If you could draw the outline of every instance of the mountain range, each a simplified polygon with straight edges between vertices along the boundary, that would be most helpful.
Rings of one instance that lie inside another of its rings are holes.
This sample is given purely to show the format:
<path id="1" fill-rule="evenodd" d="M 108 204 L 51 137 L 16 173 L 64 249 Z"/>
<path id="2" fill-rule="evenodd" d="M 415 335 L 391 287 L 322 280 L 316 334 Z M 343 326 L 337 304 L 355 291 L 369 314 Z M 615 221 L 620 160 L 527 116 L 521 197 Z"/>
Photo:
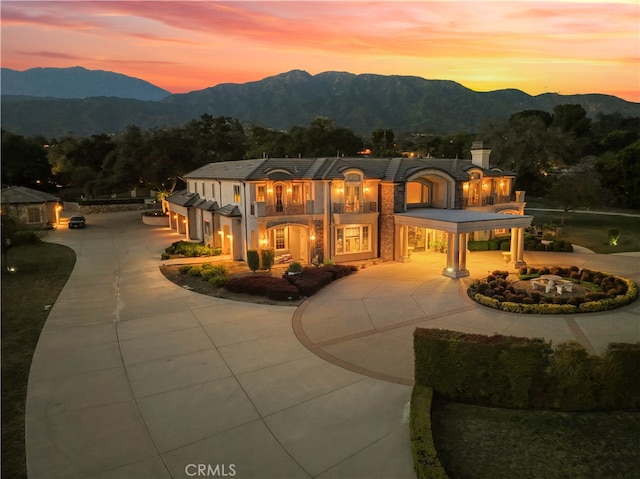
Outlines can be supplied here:
<path id="1" fill-rule="evenodd" d="M 326 72 L 315 75 L 299 70 L 295 70 L 245 84 L 221 84 L 202 90 L 181 94 L 172 94 L 142 80 L 114 73 L 74 67 L 66 69 L 36 69 L 20 72 L 2 68 L 2 128 L 18 134 L 53 137 L 71 133 L 78 136 L 122 131 L 128 125 L 135 124 L 144 129 L 179 126 L 205 113 L 236 118 L 245 126 L 255 124 L 274 129 L 288 129 L 296 125 L 305 126 L 318 115 L 327 117 L 359 134 L 367 135 L 377 128 L 390 128 L 396 131 L 434 133 L 473 132 L 483 121 L 508 119 L 511 114 L 528 109 L 551 111 L 558 104 L 580 104 L 590 115 L 616 113 L 630 117 L 640 117 L 640 103 L 629 102 L 613 96 L 600 94 L 564 95 L 549 93 L 533 96 L 516 89 L 476 92 L 454 81 L 432 80 L 411 76 L 362 74 L 358 75 L 345 72 Z"/>

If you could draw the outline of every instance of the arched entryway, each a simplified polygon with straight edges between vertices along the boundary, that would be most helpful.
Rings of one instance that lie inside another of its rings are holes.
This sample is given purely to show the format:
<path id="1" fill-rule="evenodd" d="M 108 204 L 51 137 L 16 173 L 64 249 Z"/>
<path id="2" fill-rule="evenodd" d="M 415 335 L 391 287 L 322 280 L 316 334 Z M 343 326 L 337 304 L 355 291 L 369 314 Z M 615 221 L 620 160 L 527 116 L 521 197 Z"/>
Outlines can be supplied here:
<path id="1" fill-rule="evenodd" d="M 310 226 L 293 223 L 285 223 L 271 226 L 267 228 L 267 247 L 273 249 L 276 256 L 290 255 L 292 260 L 306 264 L 310 263 L 311 255 Z"/>

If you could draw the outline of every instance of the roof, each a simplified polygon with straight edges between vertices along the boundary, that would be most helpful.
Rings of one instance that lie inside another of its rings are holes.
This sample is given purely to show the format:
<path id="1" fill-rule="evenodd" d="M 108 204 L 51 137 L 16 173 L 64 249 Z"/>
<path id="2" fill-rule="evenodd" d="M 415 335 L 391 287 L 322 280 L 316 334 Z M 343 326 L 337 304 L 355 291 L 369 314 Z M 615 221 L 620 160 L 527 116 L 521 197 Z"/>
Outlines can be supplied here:
<path id="1" fill-rule="evenodd" d="M 41 191 L 31 189 L 24 186 L 9 186 L 8 188 L 4 188 L 0 193 L 2 203 L 7 204 L 45 203 L 52 201 L 56 202 L 60 201 L 60 198 Z"/>
<path id="2" fill-rule="evenodd" d="M 201 199 L 197 193 L 190 193 L 186 190 L 181 190 L 174 193 L 166 199 L 169 202 L 181 206 L 192 206 Z"/>
<path id="3" fill-rule="evenodd" d="M 215 212 L 223 216 L 232 217 L 239 217 L 243 216 L 237 205 L 229 204 L 221 208 Z"/>
<path id="4" fill-rule="evenodd" d="M 482 212 L 458 209 L 417 208 L 406 212 L 394 214 L 394 221 L 399 224 L 409 224 L 455 233 L 466 233 L 474 231 L 481 231 L 493 229 L 530 226 L 533 216 L 527 215 L 517 215 L 502 213 Z"/>
<path id="5" fill-rule="evenodd" d="M 408 178 L 425 170 L 438 170 L 458 180 L 470 179 L 467 171 L 473 168 L 482 169 L 470 160 L 430 158 L 332 158 L 268 158 L 209 163 L 183 176 L 187 179 L 228 179 L 242 181 L 279 180 L 318 180 L 343 179 L 346 171 L 354 169 L 362 171 L 365 178 L 396 182 L 403 182 Z M 515 176 L 515 173 L 493 168 L 483 170 L 487 176 Z"/>

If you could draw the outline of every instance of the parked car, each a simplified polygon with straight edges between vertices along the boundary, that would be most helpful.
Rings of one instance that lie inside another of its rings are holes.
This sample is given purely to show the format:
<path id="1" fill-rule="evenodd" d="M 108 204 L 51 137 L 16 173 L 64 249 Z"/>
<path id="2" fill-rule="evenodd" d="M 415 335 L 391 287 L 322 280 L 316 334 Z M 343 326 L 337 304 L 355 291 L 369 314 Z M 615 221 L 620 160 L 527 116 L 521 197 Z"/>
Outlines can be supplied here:
<path id="1" fill-rule="evenodd" d="M 86 224 L 86 220 L 85 220 L 84 216 L 71 216 L 69 220 L 68 226 L 70 229 L 73 228 L 84 228 Z"/>

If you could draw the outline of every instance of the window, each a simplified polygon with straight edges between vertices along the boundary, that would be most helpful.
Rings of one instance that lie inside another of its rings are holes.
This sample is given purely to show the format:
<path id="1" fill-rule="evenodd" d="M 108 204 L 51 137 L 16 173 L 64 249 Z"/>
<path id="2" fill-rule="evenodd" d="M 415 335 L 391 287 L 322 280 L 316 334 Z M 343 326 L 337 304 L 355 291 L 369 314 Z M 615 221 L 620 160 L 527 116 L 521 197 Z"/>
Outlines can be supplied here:
<path id="1" fill-rule="evenodd" d="M 234 203 L 239 203 L 241 202 L 240 189 L 240 185 L 233 185 L 234 199 Z"/>
<path id="2" fill-rule="evenodd" d="M 292 204 L 300 204 L 301 202 L 301 185 L 299 184 L 293 184 L 292 187 Z"/>
<path id="3" fill-rule="evenodd" d="M 211 186 L 211 199 L 214 200 L 215 200 L 216 195 L 215 197 L 215 194 L 214 184 L 212 181 Z"/>
<path id="4" fill-rule="evenodd" d="M 204 233 L 206 236 L 210 236 L 211 234 L 211 223 L 208 221 L 204 221 Z"/>
<path id="5" fill-rule="evenodd" d="M 425 204 L 429 203 L 429 190 L 428 186 L 422 183 L 418 182 L 409 182 L 407 185 L 407 204 Z"/>
<path id="6" fill-rule="evenodd" d="M 28 218 L 27 222 L 30 223 L 40 223 L 42 222 L 40 208 L 31 208 L 31 207 L 27 209 Z"/>
<path id="7" fill-rule="evenodd" d="M 283 227 L 281 228 L 275 228 L 274 233 L 274 244 L 276 250 L 282 250 L 287 249 L 287 238 L 288 228 Z"/>
<path id="8" fill-rule="evenodd" d="M 205 182 L 203 182 L 202 185 L 202 195 L 204 198 L 205 194 Z"/>
<path id="9" fill-rule="evenodd" d="M 345 187 L 344 189 L 345 195 L 345 208 L 347 212 L 354 211 L 359 211 L 361 200 L 361 185 L 362 179 L 360 174 L 354 173 L 346 174 L 344 183 Z"/>
<path id="10" fill-rule="evenodd" d="M 336 228 L 336 254 L 343 254 L 369 251 L 371 250 L 370 239 L 370 227 L 367 225 L 345 225 Z"/>
<path id="11" fill-rule="evenodd" d="M 261 202 L 265 202 L 266 200 L 266 186 L 263 184 L 261 184 L 256 186 L 256 201 Z"/>

